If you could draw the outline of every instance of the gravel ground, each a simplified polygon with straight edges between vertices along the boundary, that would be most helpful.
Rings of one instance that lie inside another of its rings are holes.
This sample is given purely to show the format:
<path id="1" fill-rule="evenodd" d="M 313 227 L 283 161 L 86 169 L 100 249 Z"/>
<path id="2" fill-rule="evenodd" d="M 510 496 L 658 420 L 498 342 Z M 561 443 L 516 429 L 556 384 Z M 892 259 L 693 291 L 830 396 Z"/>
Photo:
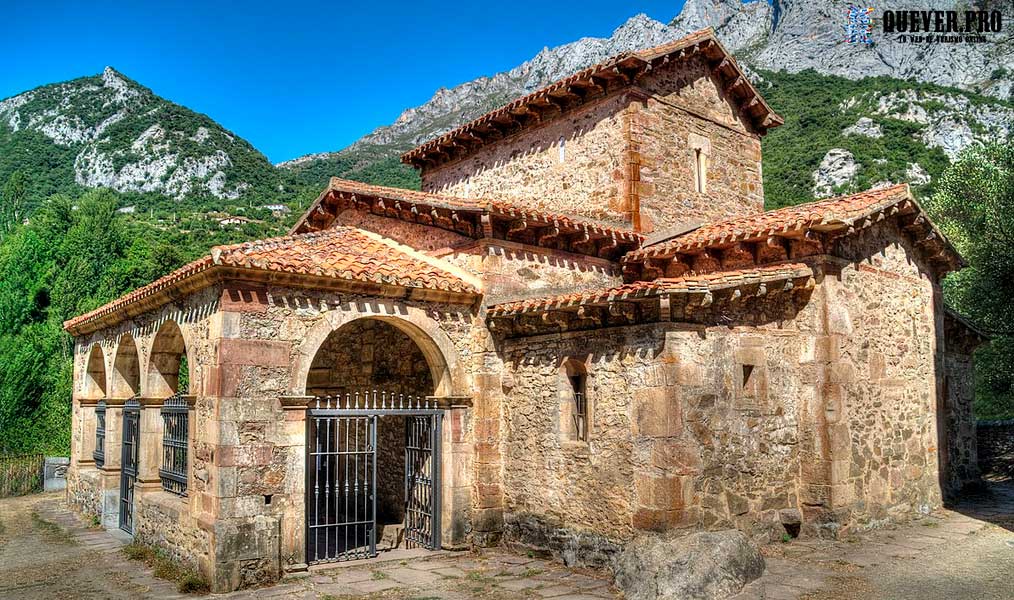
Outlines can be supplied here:
<path id="1" fill-rule="evenodd" d="M 762 548 L 768 565 L 764 577 L 748 586 L 735 600 L 855 600 L 880 599 L 903 600 L 975 600 L 1014 599 L 1014 481 L 993 482 L 990 491 L 908 524 L 867 532 L 844 541 L 801 539 Z M 558 563 L 513 555 L 492 549 L 481 554 L 445 554 L 430 558 L 314 571 L 307 576 L 271 587 L 213 597 L 231 600 L 245 598 L 413 600 L 426 599 L 464 600 L 475 599 L 499 600 L 555 598 L 559 600 L 592 600 L 617 597 L 604 573 L 567 569 Z M 0 500 L 0 597 L 33 600 L 92 598 L 183 598 L 170 583 L 154 578 L 142 564 L 128 560 L 121 551 L 124 542 L 99 529 L 91 527 L 65 508 L 61 494 L 41 494 Z"/>

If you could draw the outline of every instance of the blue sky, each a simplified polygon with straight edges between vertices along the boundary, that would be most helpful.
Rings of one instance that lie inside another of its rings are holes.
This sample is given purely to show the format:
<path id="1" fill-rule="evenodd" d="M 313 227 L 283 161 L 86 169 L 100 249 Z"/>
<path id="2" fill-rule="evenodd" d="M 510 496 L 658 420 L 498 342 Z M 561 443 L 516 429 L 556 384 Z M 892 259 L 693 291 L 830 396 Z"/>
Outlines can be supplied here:
<path id="1" fill-rule="evenodd" d="M 296 0 L 284 2 L 48 2 L 7 0 L 0 49 L 0 97 L 7 97 L 43 84 L 97 74 L 108 64 L 164 97 L 205 114 L 247 139 L 276 162 L 308 153 L 340 149 L 380 125 L 391 123 L 403 109 L 424 103 L 438 89 L 511 68 L 547 46 L 555 46 L 585 36 L 605 37 L 628 18 L 640 12 L 667 23 L 677 14 L 684 0 L 629 3 L 603 0 L 558 3 L 524 0 L 484 4 L 452 1 L 386 2 L 307 2 Z"/>

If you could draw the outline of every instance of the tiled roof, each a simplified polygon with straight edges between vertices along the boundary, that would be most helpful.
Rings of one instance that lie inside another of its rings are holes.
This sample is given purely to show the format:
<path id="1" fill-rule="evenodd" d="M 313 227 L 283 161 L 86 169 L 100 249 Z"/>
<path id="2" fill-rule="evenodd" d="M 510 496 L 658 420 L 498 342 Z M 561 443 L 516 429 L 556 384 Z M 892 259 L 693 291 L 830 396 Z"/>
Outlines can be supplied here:
<path id="1" fill-rule="evenodd" d="M 745 86 L 746 93 L 740 100 L 745 104 L 749 102 L 762 118 L 763 127 L 776 127 L 784 121 L 767 104 L 745 76 L 732 57 L 718 41 L 712 28 L 707 28 L 692 33 L 678 40 L 641 51 L 622 53 L 548 85 L 538 90 L 491 111 L 434 139 L 428 141 L 402 155 L 402 161 L 411 164 L 431 156 L 434 151 L 442 153 L 458 138 L 473 139 L 470 134 L 502 119 L 525 113 L 526 108 L 576 86 L 585 85 L 595 77 L 612 77 L 617 70 L 631 69 L 643 74 L 655 60 L 662 60 L 678 52 L 702 44 L 710 44 L 714 47 L 721 70 L 740 86 Z"/>
<path id="2" fill-rule="evenodd" d="M 906 183 L 885 188 L 803 204 L 757 214 L 745 216 L 709 224 L 669 240 L 629 252 L 624 258 L 624 262 L 634 262 L 656 257 L 672 256 L 677 253 L 692 253 L 701 249 L 723 244 L 760 240 L 773 235 L 804 231 L 808 229 L 827 230 L 848 227 L 858 221 L 901 202 L 910 201 L 914 203 Z"/>
<path id="3" fill-rule="evenodd" d="M 524 300 L 494 305 L 489 308 L 488 317 L 504 317 L 591 304 L 599 304 L 655 296 L 663 294 L 700 293 L 749 285 L 812 276 L 812 269 L 805 263 L 793 262 L 769 265 L 750 269 L 732 270 L 690 275 L 676 278 L 661 278 L 650 281 L 638 281 L 618 287 Z"/>
<path id="4" fill-rule="evenodd" d="M 393 212 L 400 218 L 430 218 L 430 208 L 464 214 L 473 214 L 475 220 L 484 215 L 511 220 L 523 220 L 533 227 L 537 224 L 554 226 L 571 231 L 581 231 L 626 242 L 631 247 L 639 246 L 643 241 L 643 235 L 628 229 L 612 227 L 555 213 L 520 207 L 507 202 L 483 199 L 468 199 L 369 184 L 333 177 L 328 186 L 300 219 L 292 229 L 292 233 L 304 233 L 312 230 L 313 214 L 324 210 L 330 194 L 354 195 L 362 199 L 371 198 L 386 202 L 386 214 L 392 214 L 393 200 L 402 204 L 403 210 Z M 336 215 L 330 215 L 319 227 L 327 227 Z M 426 210 L 418 209 L 426 206 Z"/>
<path id="5" fill-rule="evenodd" d="M 334 227 L 324 231 L 214 247 L 209 255 L 194 261 L 147 285 L 131 292 L 99 308 L 64 322 L 64 328 L 68 330 L 113 313 L 128 305 L 177 285 L 184 280 L 215 267 L 225 267 L 320 277 L 466 294 L 479 294 L 477 287 L 436 264 L 436 259 L 415 254 L 411 249 L 399 247 L 396 243 L 372 233 L 348 227 Z"/>

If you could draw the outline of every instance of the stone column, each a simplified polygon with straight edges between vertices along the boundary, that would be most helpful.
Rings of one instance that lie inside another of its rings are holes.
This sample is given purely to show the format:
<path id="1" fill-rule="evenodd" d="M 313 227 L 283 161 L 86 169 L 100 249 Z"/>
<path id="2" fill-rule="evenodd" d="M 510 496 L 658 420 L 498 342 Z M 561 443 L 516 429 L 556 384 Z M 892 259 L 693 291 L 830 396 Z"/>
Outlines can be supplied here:
<path id="1" fill-rule="evenodd" d="M 304 571 L 308 568 L 305 551 L 306 516 L 305 507 L 305 472 L 306 458 L 307 408 L 312 400 L 313 396 L 282 396 L 280 400 L 284 418 L 280 425 L 284 431 L 284 439 L 287 446 L 287 463 L 289 467 L 285 473 L 284 491 L 290 503 L 289 507 L 281 516 L 281 538 L 280 543 L 282 556 L 288 558 L 281 567 L 288 573 Z"/>
<path id="2" fill-rule="evenodd" d="M 158 491 L 162 488 L 158 470 L 161 466 L 163 433 L 161 410 L 165 399 L 159 398 L 140 398 L 142 409 L 140 413 L 139 450 L 139 461 L 136 488 L 140 494 Z"/>
<path id="3" fill-rule="evenodd" d="M 502 535 L 504 520 L 504 503 L 502 489 L 502 454 L 500 448 L 500 419 L 503 394 L 499 375 L 491 373 L 476 374 L 476 399 L 473 413 L 474 457 L 474 509 L 471 516 L 473 531 L 473 540 L 478 546 L 496 544 Z"/>
<path id="4" fill-rule="evenodd" d="M 466 536 L 472 503 L 473 468 L 474 470 L 472 434 L 472 398 L 465 396 L 427 398 L 445 411 L 442 418 L 440 475 L 441 479 L 441 544 L 443 548 L 452 549 L 462 548 L 467 543 Z"/>
<path id="5" fill-rule="evenodd" d="M 81 467 L 94 467 L 94 457 L 96 429 L 97 424 L 96 411 L 97 399 L 81 399 L 77 401 L 78 408 L 75 412 L 75 421 L 72 426 L 80 438 L 76 440 L 75 450 L 72 454 L 72 464 Z"/>

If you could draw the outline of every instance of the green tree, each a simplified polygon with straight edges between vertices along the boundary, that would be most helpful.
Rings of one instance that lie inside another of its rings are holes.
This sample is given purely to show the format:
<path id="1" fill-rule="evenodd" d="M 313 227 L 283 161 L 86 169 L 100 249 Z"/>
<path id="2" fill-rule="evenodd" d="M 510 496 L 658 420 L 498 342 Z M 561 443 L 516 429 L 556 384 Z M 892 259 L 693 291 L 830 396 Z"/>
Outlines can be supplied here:
<path id="1" fill-rule="evenodd" d="M 969 147 L 938 181 L 938 191 L 927 205 L 931 214 L 969 263 L 969 267 L 947 278 L 944 288 L 948 304 L 967 316 L 994 336 L 992 342 L 978 351 L 976 356 L 977 398 L 976 410 L 980 418 L 1014 417 L 1014 138 L 1002 143 Z"/>
<path id="2" fill-rule="evenodd" d="M 26 199 L 26 179 L 21 171 L 15 171 L 8 179 L 0 195 L 0 242 L 15 228 L 22 223 L 27 214 Z"/>

